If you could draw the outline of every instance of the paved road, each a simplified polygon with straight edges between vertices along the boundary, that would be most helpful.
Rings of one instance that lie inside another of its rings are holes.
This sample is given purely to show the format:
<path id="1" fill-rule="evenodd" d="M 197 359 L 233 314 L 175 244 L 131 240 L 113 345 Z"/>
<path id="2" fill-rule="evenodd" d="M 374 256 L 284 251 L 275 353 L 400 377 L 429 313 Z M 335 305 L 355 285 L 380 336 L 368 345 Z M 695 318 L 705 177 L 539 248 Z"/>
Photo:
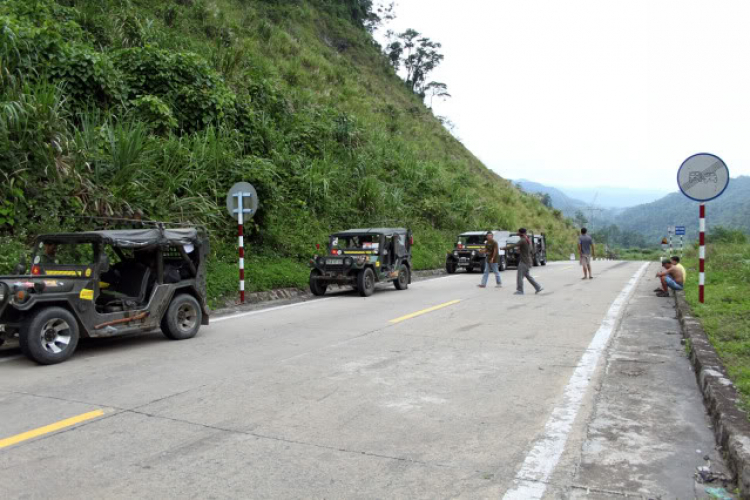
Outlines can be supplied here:
<path id="1" fill-rule="evenodd" d="M 617 335 L 616 320 L 638 287 L 651 286 L 636 279 L 646 268 L 641 263 L 596 262 L 597 279 L 581 281 L 578 266 L 559 262 L 533 271 L 547 290 L 541 295 L 513 296 L 514 271 L 503 272 L 506 288 L 476 288 L 480 276 L 462 274 L 414 283 L 407 292 L 385 288 L 366 300 L 352 293 L 219 319 L 192 341 L 168 342 L 158 333 L 125 339 L 84 343 L 70 362 L 41 368 L 5 350 L 0 356 L 0 439 L 13 437 L 19 442 L 0 441 L 0 489 L 2 498 L 378 498 L 518 498 L 567 497 L 580 475 L 561 473 L 567 466 L 595 461 L 596 442 L 588 427 L 598 421 L 596 394 L 608 386 L 604 367 L 610 338 Z M 710 429 L 697 430 L 695 439 L 710 447 Z M 692 461 L 679 471 L 692 488 Z M 701 428 L 702 408 L 697 403 L 692 418 Z M 637 492 L 636 483 L 621 486 Z M 61 421 L 60 428 L 44 428 Z"/>

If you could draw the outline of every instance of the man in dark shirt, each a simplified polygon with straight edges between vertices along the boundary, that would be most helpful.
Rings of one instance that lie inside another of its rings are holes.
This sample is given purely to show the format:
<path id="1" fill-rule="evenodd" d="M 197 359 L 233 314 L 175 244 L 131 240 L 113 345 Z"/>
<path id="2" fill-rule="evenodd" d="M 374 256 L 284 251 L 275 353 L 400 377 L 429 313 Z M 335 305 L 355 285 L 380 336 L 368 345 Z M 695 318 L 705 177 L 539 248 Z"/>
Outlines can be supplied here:
<path id="1" fill-rule="evenodd" d="M 490 268 L 493 271 L 496 278 L 496 287 L 499 288 L 502 286 L 501 281 L 501 277 L 498 268 L 499 245 L 494 239 L 493 232 L 487 232 L 484 252 L 485 256 L 485 262 L 483 276 L 479 288 L 485 288 L 489 277 Z"/>
<path id="2" fill-rule="evenodd" d="M 530 274 L 530 270 L 533 265 L 532 254 L 532 244 L 527 235 L 527 230 L 521 227 L 518 232 L 521 240 L 516 244 L 519 248 L 519 261 L 517 271 L 517 288 L 516 295 L 524 295 L 524 278 L 529 280 L 530 284 L 535 288 L 536 295 L 544 289 L 538 282 L 536 282 Z"/>

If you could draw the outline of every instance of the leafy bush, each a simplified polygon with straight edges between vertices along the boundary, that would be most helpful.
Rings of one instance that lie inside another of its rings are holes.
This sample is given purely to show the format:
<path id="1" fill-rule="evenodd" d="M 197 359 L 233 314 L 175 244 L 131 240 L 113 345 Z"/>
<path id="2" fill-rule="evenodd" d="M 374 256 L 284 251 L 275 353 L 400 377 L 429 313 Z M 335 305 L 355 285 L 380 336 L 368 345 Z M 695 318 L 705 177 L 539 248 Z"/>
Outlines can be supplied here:
<path id="1" fill-rule="evenodd" d="M 714 243 L 735 244 L 745 244 L 748 240 L 747 234 L 738 229 L 731 229 L 720 226 L 718 226 L 711 229 L 707 237 L 708 242 Z"/>
<path id="2" fill-rule="evenodd" d="M 158 135 L 166 135 L 178 126 L 177 121 L 174 116 L 170 107 L 161 98 L 151 95 L 147 95 L 136 98 L 130 102 L 137 119 L 144 122 Z"/>

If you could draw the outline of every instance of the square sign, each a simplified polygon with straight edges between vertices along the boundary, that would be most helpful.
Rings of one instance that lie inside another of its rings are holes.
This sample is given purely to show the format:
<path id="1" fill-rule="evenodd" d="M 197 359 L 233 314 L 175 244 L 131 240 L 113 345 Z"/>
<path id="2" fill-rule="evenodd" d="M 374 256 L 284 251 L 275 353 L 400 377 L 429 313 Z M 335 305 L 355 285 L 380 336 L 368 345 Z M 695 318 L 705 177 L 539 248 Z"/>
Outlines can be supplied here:
<path id="1" fill-rule="evenodd" d="M 685 226 L 676 226 L 675 229 L 675 233 L 673 233 L 677 236 L 683 236 L 686 234 L 686 230 Z"/>

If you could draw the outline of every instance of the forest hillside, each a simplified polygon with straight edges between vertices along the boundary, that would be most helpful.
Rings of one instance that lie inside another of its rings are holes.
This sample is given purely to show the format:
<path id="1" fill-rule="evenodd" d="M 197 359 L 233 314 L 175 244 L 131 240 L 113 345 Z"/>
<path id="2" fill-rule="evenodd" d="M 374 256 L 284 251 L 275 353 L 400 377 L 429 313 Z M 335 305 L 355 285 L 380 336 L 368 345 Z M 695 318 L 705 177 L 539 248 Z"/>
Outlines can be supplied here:
<path id="1" fill-rule="evenodd" d="M 409 225 L 415 232 L 415 267 L 440 267 L 458 231 L 525 226 L 548 235 L 551 257 L 571 254 L 576 232 L 563 218 L 488 169 L 444 128 L 418 95 L 402 82 L 365 25 L 371 3 L 360 0 L 162 0 L 5 0 L 0 3 L 0 272 L 7 272 L 33 236 L 43 231 L 90 228 L 85 216 L 113 216 L 205 224 L 213 237 L 210 286 L 212 303 L 236 290 L 235 227 L 223 208 L 226 191 L 236 181 L 250 181 L 259 190 L 260 210 L 246 229 L 248 290 L 304 285 L 308 272 L 305 263 L 330 231 L 378 224 Z"/>

